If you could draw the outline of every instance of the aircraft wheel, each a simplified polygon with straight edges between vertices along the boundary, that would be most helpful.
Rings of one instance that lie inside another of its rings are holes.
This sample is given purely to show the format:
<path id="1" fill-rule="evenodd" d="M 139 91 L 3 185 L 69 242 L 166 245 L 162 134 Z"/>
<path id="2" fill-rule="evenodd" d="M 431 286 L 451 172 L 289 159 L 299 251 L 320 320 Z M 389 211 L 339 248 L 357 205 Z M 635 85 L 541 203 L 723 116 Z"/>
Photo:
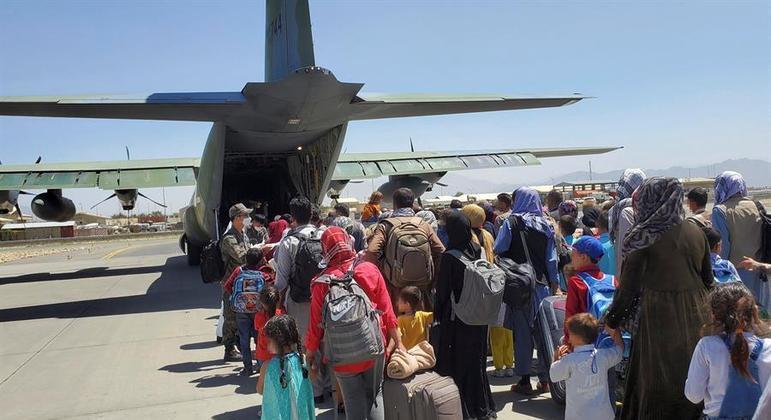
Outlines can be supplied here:
<path id="1" fill-rule="evenodd" d="M 187 261 L 189 266 L 196 266 L 200 265 L 200 262 L 202 247 L 192 244 L 188 241 L 186 241 Z"/>

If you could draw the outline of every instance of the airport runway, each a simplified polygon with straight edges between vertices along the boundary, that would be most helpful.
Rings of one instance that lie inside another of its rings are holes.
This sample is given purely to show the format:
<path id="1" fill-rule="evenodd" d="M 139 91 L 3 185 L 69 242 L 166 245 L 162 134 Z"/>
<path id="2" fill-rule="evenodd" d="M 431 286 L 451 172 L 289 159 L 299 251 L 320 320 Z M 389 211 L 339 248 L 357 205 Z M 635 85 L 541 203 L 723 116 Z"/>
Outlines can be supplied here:
<path id="1" fill-rule="evenodd" d="M 219 308 L 219 287 L 201 283 L 196 267 L 188 267 L 173 238 L 125 243 L 99 243 L 87 249 L 0 264 L 0 411 L 4 418 L 26 419 L 81 418 L 115 419 L 119 418 L 256 419 L 260 398 L 253 389 L 257 377 L 243 378 L 238 375 L 241 363 L 222 363 L 222 347 L 216 345 L 214 328 Z M 499 405 L 498 419 L 562 418 L 562 409 L 547 398 L 521 398 L 507 390 L 512 379 L 491 379 L 495 398 Z M 317 409 L 320 418 L 333 418 L 330 402 Z"/>

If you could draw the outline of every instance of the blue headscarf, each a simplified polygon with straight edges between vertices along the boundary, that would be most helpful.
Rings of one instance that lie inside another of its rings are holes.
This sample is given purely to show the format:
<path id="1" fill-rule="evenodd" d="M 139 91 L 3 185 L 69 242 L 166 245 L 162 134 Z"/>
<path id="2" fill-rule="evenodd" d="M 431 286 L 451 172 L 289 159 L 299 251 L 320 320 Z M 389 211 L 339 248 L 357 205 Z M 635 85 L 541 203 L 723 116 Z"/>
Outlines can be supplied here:
<path id="1" fill-rule="evenodd" d="M 541 232 L 550 239 L 554 234 L 551 224 L 544 218 L 542 206 L 538 192 L 531 188 L 527 187 L 520 187 L 514 191 L 514 201 L 512 207 L 512 215 L 518 216 L 525 222 L 526 226 Z"/>
<path id="2" fill-rule="evenodd" d="M 725 171 L 715 179 L 714 187 L 715 191 L 715 204 L 719 205 L 724 203 L 734 196 L 738 194 L 743 197 L 747 195 L 747 190 L 746 183 L 741 174 L 731 171 Z"/>

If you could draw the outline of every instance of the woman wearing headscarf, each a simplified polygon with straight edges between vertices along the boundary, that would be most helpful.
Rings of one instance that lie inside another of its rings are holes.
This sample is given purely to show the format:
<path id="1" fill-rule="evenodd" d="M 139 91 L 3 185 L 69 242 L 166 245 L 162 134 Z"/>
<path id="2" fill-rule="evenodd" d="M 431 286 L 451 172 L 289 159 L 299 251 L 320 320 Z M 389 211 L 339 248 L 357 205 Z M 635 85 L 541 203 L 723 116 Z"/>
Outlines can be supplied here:
<path id="1" fill-rule="evenodd" d="M 641 169 L 633 168 L 625 170 L 618 182 L 616 190 L 616 204 L 610 209 L 609 216 L 609 235 L 615 247 L 617 257 L 616 264 L 616 272 L 621 274 L 622 255 L 625 255 L 623 248 L 624 239 L 627 233 L 634 223 L 635 219 L 635 213 L 632 203 L 632 195 L 637 188 L 646 180 L 646 175 Z"/>
<path id="2" fill-rule="evenodd" d="M 705 304 L 708 291 L 714 286 L 708 242 L 705 236 L 695 224 L 684 223 L 683 190 L 681 183 L 675 178 L 655 178 L 647 179 L 634 195 L 633 202 L 637 221 L 625 237 L 623 251 L 626 255 L 622 268 L 622 279 L 606 318 L 606 325 L 613 330 L 624 324 L 632 333 L 633 344 L 629 363 L 621 419 L 694 419 L 700 417 L 700 408 L 686 399 L 683 392 L 692 353 L 701 336 L 699 331 L 709 317 Z"/>
<path id="3" fill-rule="evenodd" d="M 495 210 L 492 204 L 486 201 L 479 205 L 484 209 L 485 215 L 484 229 L 488 231 L 494 238 L 497 236 L 497 231 L 495 227 Z"/>
<path id="4" fill-rule="evenodd" d="M 436 302 L 434 309 L 434 319 L 439 322 L 438 338 L 432 336 L 431 340 L 435 347 L 437 361 L 435 370 L 442 375 L 452 377 L 458 387 L 462 404 L 463 419 L 474 418 L 483 419 L 496 418 L 496 408 L 486 374 L 487 340 L 488 326 L 469 326 L 458 318 L 452 316 L 451 294 L 458 300 L 463 289 L 465 265 L 457 258 L 445 252 L 442 256 L 438 274 Z M 458 250 L 470 260 L 478 260 L 481 256 L 481 248 L 472 239 L 473 234 L 469 220 L 462 212 L 451 212 L 446 215 L 445 225 L 448 235 L 448 250 Z"/>
<path id="5" fill-rule="evenodd" d="M 759 210 L 754 202 L 747 197 L 747 190 L 745 181 L 740 173 L 727 171 L 715 178 L 715 205 L 713 209 L 711 218 L 713 227 L 720 232 L 722 239 L 722 249 L 720 255 L 721 259 L 730 260 L 738 269 L 743 258 L 747 257 L 759 259 L 762 243 L 762 222 Z M 769 311 L 769 287 L 768 282 L 762 281 L 758 273 L 739 268 L 738 272 L 742 281 L 752 292 L 762 310 Z"/>
<path id="6" fill-rule="evenodd" d="M 531 188 L 521 187 L 514 192 L 514 202 L 511 216 L 502 224 L 493 250 L 499 256 L 509 258 L 519 264 L 527 263 L 529 255 L 538 280 L 536 284 L 532 303 L 529 308 L 514 309 L 509 307 L 506 319 L 507 328 L 513 330 L 515 342 L 515 373 L 520 377 L 520 381 L 512 387 L 513 391 L 525 394 L 533 394 L 533 389 L 530 381 L 535 334 L 542 333 L 532 325 L 537 309 L 543 299 L 551 293 L 560 294 L 558 275 L 558 258 L 555 246 L 555 235 L 551 225 L 543 214 L 538 192 Z M 551 362 L 546 360 L 544 355 L 540 355 L 537 372 L 539 379 L 538 392 L 548 392 L 548 377 L 547 364 Z M 522 234 L 525 240 L 523 245 Z"/>
<path id="7" fill-rule="evenodd" d="M 434 231 L 436 232 L 438 228 L 438 223 L 436 217 L 434 213 L 428 210 L 422 210 L 415 213 L 415 217 L 419 217 L 431 226 Z"/>
<path id="8" fill-rule="evenodd" d="M 394 312 L 384 279 L 376 266 L 368 262 L 356 263 L 356 253 L 353 247 L 353 238 L 341 228 L 334 226 L 325 230 L 321 237 L 323 259 L 320 265 L 326 267 L 311 282 L 311 299 L 310 320 L 306 337 L 307 358 L 312 372 L 318 372 L 318 350 L 325 333 L 321 326 L 323 302 L 329 290 L 329 283 L 315 281 L 323 276 L 342 278 L 353 267 L 353 278 L 366 294 L 376 310 L 381 312 L 380 325 L 384 345 L 388 336 L 400 350 L 406 351 L 402 345 L 396 316 Z M 381 388 L 382 382 L 382 364 L 378 365 L 374 360 L 344 365 L 334 366 L 334 372 L 341 387 L 347 419 L 382 419 L 384 414 Z"/>
<path id="9" fill-rule="evenodd" d="M 484 209 L 478 205 L 474 204 L 470 204 L 463 207 L 461 211 L 469 220 L 473 234 L 472 239 L 475 243 L 481 247 L 484 253 L 483 258 L 494 264 L 494 255 L 493 250 L 494 240 L 492 236 L 488 231 L 484 229 L 485 217 Z"/>
<path id="10" fill-rule="evenodd" d="M 514 376 L 513 365 L 513 334 L 511 330 L 500 326 L 490 326 L 490 344 L 492 348 L 493 363 L 495 370 L 492 375 L 496 377 Z M 484 254 L 483 258 L 494 264 L 495 256 L 493 250 L 494 240 L 492 235 L 483 227 L 486 219 L 485 209 L 475 204 L 470 204 L 463 207 L 461 211 L 469 219 L 472 232 L 472 241 L 481 247 Z M 504 303 L 501 308 L 501 315 L 505 314 L 506 306 Z M 498 317 L 502 320 L 502 315 Z"/>

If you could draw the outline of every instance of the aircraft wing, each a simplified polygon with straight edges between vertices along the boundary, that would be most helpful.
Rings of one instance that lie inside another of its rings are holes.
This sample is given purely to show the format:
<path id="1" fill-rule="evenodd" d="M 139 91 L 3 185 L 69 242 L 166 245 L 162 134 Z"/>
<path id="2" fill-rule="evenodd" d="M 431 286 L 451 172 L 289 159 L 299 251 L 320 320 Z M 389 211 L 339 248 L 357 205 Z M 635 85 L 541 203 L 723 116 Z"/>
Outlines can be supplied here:
<path id="1" fill-rule="evenodd" d="M 224 119 L 242 106 L 246 101 L 244 96 L 239 92 L 205 92 L 201 93 L 160 93 L 133 95 L 53 96 L 0 97 L 0 115 L 15 116 L 64 117 L 156 120 L 202 121 L 215 121 Z"/>
<path id="2" fill-rule="evenodd" d="M 407 95 L 391 94 L 359 94 L 351 104 L 351 120 L 359 120 L 406 117 L 439 115 L 538 108 L 558 107 L 572 104 L 588 97 L 579 94 L 551 97 L 509 97 L 498 95 L 429 95 L 411 94 Z"/>
<path id="3" fill-rule="evenodd" d="M 579 148 L 557 148 L 539 149 L 468 151 L 426 152 L 368 153 L 350 154 L 341 154 L 333 175 L 333 180 L 367 179 L 393 175 L 408 175 L 432 173 L 440 173 L 459 170 L 539 165 L 541 158 L 598 154 L 610 152 L 622 147 L 581 147 Z"/>
<path id="4" fill-rule="evenodd" d="M 91 188 L 97 187 L 104 190 L 186 186 L 195 185 L 199 159 L 195 158 L 179 158 L 175 159 L 130 160 L 118 161 L 57 163 L 22 165 L 0 165 L 0 190 Z"/>

